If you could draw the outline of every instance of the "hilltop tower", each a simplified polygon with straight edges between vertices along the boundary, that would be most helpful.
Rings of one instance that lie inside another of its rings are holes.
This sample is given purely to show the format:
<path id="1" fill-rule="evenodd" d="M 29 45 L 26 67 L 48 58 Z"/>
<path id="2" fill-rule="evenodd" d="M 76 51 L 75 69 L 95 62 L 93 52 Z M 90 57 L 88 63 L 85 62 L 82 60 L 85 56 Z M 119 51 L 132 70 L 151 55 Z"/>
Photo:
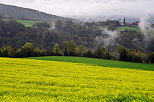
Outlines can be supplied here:
<path id="1" fill-rule="evenodd" d="M 126 18 L 124 17 L 123 25 L 125 26 L 126 24 Z"/>

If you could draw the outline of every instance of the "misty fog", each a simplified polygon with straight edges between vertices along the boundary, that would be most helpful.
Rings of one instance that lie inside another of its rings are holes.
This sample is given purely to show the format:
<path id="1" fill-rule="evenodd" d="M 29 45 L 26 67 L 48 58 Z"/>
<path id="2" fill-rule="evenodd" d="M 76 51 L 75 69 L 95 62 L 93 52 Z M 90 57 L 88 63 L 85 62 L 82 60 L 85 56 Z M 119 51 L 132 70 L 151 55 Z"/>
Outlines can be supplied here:
<path id="1" fill-rule="evenodd" d="M 14 5 L 22 7 L 30 8 L 42 11 L 47 13 L 54 14 L 60 16 L 71 17 L 83 19 L 97 18 L 109 16 L 119 16 L 138 17 L 144 17 L 148 15 L 154 15 L 153 7 L 154 3 L 154 0 L 1 0 L 0 3 L 8 4 L 10 5 Z"/>

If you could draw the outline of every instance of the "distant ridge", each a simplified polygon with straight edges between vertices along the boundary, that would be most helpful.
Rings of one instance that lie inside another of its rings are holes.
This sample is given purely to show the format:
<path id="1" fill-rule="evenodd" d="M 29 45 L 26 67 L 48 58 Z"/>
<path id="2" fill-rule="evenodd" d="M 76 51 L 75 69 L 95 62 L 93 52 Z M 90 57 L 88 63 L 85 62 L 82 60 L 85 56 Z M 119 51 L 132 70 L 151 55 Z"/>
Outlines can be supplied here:
<path id="1" fill-rule="evenodd" d="M 0 17 L 3 18 L 7 18 L 18 19 L 31 20 L 38 21 L 42 21 L 53 22 L 59 20 L 70 20 L 70 18 L 67 18 L 54 15 L 50 14 L 49 14 L 35 10 L 27 8 L 20 7 L 9 5 L 4 4 L 0 3 Z M 74 22 L 80 22 L 79 20 L 73 19 L 71 20 Z"/>

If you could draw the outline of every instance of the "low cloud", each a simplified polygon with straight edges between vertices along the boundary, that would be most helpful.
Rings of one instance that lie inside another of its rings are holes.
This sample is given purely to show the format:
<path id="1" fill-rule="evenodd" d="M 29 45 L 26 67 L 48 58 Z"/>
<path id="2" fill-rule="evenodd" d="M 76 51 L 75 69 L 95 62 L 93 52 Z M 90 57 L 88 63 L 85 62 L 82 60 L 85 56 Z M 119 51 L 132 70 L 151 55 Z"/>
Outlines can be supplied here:
<path id="1" fill-rule="evenodd" d="M 152 38 L 154 38 L 154 28 L 151 27 L 151 23 L 149 22 L 148 21 L 149 17 L 143 17 L 145 18 L 140 18 L 139 28 L 141 29 L 141 32 L 144 36 L 144 40 L 145 46 L 146 49 L 148 47 L 150 43 Z"/>
<path id="2" fill-rule="evenodd" d="M 137 17 L 139 16 L 154 15 L 154 10 L 153 4 L 154 6 L 154 0 L 1 0 L 0 3 L 2 3 L 14 5 L 22 7 L 30 8 L 42 11 L 48 13 L 57 15 L 61 16 L 74 17 L 90 17 L 107 16 L 119 15 L 128 16 L 133 16 Z"/>
<path id="3" fill-rule="evenodd" d="M 102 35 L 101 35 L 95 37 L 96 45 L 95 45 L 97 49 L 98 46 L 102 46 L 102 45 L 108 48 L 114 47 L 118 45 L 119 45 L 117 41 L 117 40 L 119 37 L 120 31 L 116 30 L 112 30 L 112 31 L 106 28 L 102 28 L 101 31 L 102 29 Z"/>

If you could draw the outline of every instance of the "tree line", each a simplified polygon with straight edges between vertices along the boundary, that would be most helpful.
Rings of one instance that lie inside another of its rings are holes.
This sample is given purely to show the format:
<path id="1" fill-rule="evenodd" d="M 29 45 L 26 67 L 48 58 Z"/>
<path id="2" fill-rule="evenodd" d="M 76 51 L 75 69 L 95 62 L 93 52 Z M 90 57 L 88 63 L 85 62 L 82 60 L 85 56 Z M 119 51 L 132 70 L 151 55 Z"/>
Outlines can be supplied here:
<path id="1" fill-rule="evenodd" d="M 10 57 L 14 58 L 29 57 L 47 56 L 70 56 L 87 57 L 93 58 L 108 59 L 113 60 L 126 61 L 130 62 L 147 63 L 154 63 L 154 52 L 148 53 L 144 53 L 140 51 L 132 50 L 131 50 L 127 48 L 122 46 L 118 46 L 115 51 L 116 52 L 112 52 L 107 48 L 103 46 L 100 46 L 98 47 L 94 50 L 88 48 L 83 45 L 76 45 L 74 41 L 64 41 L 61 45 L 57 44 L 54 44 L 54 47 L 52 47 L 45 49 L 39 49 L 38 47 L 31 43 L 24 43 L 26 44 L 19 48 L 13 48 L 10 46 L 8 46 L 0 48 L 0 57 Z"/>

